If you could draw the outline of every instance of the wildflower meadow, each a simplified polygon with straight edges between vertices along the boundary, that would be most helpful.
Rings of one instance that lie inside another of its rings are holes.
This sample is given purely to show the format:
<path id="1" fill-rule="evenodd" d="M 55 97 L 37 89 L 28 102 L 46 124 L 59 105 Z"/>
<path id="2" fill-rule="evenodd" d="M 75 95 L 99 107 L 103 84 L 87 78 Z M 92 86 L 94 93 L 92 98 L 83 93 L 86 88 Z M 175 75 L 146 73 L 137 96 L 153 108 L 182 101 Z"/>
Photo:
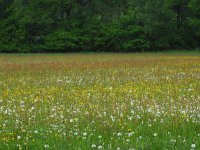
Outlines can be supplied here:
<path id="1" fill-rule="evenodd" d="M 184 54 L 140 53 L 142 54 L 8 54 L 0 54 L 0 149 L 4 150 L 9 149 L 13 150 L 17 149 L 21 150 L 25 149 L 36 150 L 42 149 L 63 150 L 98 150 L 100 149 L 109 150 L 195 150 L 200 149 L 200 55 Z"/>

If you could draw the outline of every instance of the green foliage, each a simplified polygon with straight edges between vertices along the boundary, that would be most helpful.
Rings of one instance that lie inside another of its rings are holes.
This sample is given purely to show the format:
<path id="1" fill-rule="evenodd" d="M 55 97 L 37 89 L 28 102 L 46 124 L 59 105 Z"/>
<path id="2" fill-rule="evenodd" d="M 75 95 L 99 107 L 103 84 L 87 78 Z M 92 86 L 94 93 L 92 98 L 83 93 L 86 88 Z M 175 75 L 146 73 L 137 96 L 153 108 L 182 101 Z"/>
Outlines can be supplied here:
<path id="1" fill-rule="evenodd" d="M 197 38 L 197 46 L 200 47 L 200 42 L 199 44 L 200 38 L 200 12 L 199 14 L 200 10 L 200 1 L 198 0 L 191 0 L 189 4 L 189 6 L 192 11 L 192 16 L 193 17 L 189 18 L 189 24 L 191 27 L 192 29 L 193 27 L 193 31 L 195 38 L 196 40 Z"/>
<path id="2" fill-rule="evenodd" d="M 142 27 L 138 25 L 135 21 L 135 17 L 134 12 L 132 12 L 124 16 L 121 16 L 117 22 L 110 27 L 110 34 L 109 31 L 107 37 L 111 37 L 113 39 L 110 39 L 111 43 L 110 43 L 116 50 L 121 51 L 121 50 L 126 51 L 142 51 L 148 48 L 149 45 L 147 40 L 145 38 L 144 32 Z"/>
<path id="3" fill-rule="evenodd" d="M 71 50 L 71 49 L 75 50 L 77 48 L 77 44 L 78 40 L 76 35 L 72 32 L 68 32 L 64 30 L 58 30 L 56 31 L 55 31 L 47 36 L 46 35 L 45 42 L 46 44 L 49 49 L 54 50 L 60 50 L 62 51 L 67 50 Z"/>
<path id="4" fill-rule="evenodd" d="M 119 1 L 95 0 L 91 1 L 87 0 L 82 1 L 78 0 L 60 0 L 56 1 L 52 0 L 0 0 L 0 51 L 11 52 L 38 52 L 45 51 L 49 52 L 53 51 L 57 52 L 60 51 L 64 52 L 77 51 L 111 51 L 115 52 L 119 51 L 124 52 L 149 51 L 155 50 L 174 49 L 189 49 L 199 47 L 200 33 L 200 14 L 199 16 L 200 7 L 199 0 L 169 0 L 157 0 L 153 1 L 147 0 L 117 0 Z"/>

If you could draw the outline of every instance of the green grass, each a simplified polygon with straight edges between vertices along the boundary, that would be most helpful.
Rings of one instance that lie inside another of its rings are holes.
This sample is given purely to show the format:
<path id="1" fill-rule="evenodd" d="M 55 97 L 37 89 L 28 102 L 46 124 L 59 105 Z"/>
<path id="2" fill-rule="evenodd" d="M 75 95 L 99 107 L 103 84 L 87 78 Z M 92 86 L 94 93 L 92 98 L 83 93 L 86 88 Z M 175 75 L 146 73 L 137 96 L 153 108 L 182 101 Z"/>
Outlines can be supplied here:
<path id="1" fill-rule="evenodd" d="M 191 54 L 183 54 L 145 53 L 143 54 L 52 54 L 0 55 L 0 149 L 71 149 L 77 150 L 81 149 L 85 150 L 96 149 L 119 149 L 124 150 L 128 149 L 145 150 L 178 149 L 176 150 L 193 149 L 200 149 L 200 109 L 199 105 L 200 99 L 200 55 Z"/>

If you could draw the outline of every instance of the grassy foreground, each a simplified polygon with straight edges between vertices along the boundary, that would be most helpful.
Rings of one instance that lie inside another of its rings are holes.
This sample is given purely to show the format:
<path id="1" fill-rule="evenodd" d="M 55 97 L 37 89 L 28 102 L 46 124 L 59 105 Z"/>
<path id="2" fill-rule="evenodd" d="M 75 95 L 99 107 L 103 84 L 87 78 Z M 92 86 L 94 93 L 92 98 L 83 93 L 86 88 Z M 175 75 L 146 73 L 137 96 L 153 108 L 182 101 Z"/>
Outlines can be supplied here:
<path id="1" fill-rule="evenodd" d="M 175 149 L 179 150 L 190 149 L 200 149 L 200 56 L 190 55 L 146 54 L 74 54 L 63 55 L 55 54 L 53 55 L 0 55 L 0 149 L 39 149 L 88 150 L 92 149 L 139 150 L 148 150 Z"/>

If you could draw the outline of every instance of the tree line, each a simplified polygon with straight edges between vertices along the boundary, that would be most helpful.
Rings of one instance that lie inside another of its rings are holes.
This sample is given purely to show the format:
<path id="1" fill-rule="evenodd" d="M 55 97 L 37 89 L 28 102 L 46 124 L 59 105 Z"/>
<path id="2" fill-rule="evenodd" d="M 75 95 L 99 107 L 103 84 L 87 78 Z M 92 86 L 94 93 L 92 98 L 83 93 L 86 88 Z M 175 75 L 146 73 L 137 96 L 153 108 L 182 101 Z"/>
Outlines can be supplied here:
<path id="1" fill-rule="evenodd" d="M 194 49 L 200 47 L 200 0 L 0 0 L 0 52 L 69 52 L 90 51 L 97 52 L 101 51 L 110 52 L 136 52 L 175 49 Z"/>

